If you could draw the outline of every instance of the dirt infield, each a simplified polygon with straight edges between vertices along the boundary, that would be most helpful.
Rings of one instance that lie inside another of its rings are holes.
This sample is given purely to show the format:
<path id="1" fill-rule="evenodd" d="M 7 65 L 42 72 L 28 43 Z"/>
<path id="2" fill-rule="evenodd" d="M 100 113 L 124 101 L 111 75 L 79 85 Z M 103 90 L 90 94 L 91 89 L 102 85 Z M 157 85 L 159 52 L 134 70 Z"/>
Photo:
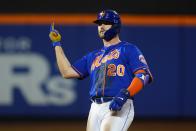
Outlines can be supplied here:
<path id="1" fill-rule="evenodd" d="M 85 131 L 86 126 L 86 122 L 85 120 L 73 121 L 67 121 L 69 120 L 64 121 L 60 120 L 62 121 L 10 121 L 12 122 L 6 121 L 1 121 L 0 124 L 0 131 Z M 166 120 L 135 120 L 129 130 L 130 131 L 176 131 L 196 131 L 196 121 L 194 120 L 190 121 L 180 120 L 182 121 Z"/>

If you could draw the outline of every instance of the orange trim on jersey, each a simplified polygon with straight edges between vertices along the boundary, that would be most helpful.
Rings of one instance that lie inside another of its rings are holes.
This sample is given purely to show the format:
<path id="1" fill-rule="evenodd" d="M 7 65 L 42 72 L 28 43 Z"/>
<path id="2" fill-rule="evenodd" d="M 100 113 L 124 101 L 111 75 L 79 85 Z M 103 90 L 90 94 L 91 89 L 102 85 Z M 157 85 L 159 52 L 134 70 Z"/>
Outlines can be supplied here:
<path id="1" fill-rule="evenodd" d="M 55 22 L 55 24 L 62 25 L 92 25 L 94 20 L 96 19 L 96 13 L 94 14 L 0 14 L 0 24 L 10 25 L 8 24 L 15 25 L 40 25 L 44 24 L 45 25 L 49 25 L 53 22 Z M 121 17 L 123 25 L 137 25 L 142 26 L 140 25 L 147 26 L 196 26 L 196 16 L 192 15 L 180 15 L 182 16 L 174 15 L 137 15 L 121 14 Z"/>
<path id="2" fill-rule="evenodd" d="M 147 71 L 143 70 L 139 69 L 141 70 L 136 70 L 138 71 L 134 72 L 134 74 L 145 73 Z"/>

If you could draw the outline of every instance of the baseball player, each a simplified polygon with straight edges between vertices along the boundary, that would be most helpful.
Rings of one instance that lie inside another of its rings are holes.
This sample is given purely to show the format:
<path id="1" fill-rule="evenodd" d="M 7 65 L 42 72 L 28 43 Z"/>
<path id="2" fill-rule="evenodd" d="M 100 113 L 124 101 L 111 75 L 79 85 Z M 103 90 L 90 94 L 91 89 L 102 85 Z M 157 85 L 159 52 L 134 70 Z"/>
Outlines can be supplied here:
<path id="1" fill-rule="evenodd" d="M 75 63 L 71 64 L 65 55 L 63 50 L 61 46 L 61 36 L 59 32 L 54 29 L 54 24 L 51 25 L 50 32 L 49 36 L 55 49 L 56 57 L 58 66 L 62 76 L 65 78 L 78 78 L 83 79 L 90 75 L 90 98 L 92 102 L 91 107 L 88 118 L 87 127 L 87 131 L 127 131 L 133 120 L 134 116 L 134 110 L 133 99 L 134 95 L 138 93 L 143 87 L 152 81 L 152 77 L 145 59 L 141 52 L 134 44 L 123 41 L 120 40 L 119 35 L 121 27 L 121 20 L 119 15 L 116 11 L 112 10 L 105 10 L 98 13 L 97 19 L 93 22 L 98 25 L 98 33 L 99 37 L 103 40 L 103 46 L 102 48 L 89 53 L 78 60 Z"/>

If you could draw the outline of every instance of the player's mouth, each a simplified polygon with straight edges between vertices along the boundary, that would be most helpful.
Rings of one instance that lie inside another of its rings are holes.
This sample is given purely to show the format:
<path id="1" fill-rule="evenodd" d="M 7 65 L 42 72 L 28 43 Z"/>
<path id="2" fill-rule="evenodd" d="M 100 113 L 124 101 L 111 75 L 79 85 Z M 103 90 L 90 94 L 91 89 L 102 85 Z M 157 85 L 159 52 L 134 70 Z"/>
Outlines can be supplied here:
<path id="1" fill-rule="evenodd" d="M 99 36 L 100 38 L 104 38 L 104 35 L 105 31 L 99 31 Z"/>
<path id="2" fill-rule="evenodd" d="M 105 32 L 104 28 L 103 30 L 100 31 L 100 34 L 104 34 Z"/>
<path id="3" fill-rule="evenodd" d="M 104 31 L 100 31 L 100 34 L 104 34 L 106 32 Z"/>

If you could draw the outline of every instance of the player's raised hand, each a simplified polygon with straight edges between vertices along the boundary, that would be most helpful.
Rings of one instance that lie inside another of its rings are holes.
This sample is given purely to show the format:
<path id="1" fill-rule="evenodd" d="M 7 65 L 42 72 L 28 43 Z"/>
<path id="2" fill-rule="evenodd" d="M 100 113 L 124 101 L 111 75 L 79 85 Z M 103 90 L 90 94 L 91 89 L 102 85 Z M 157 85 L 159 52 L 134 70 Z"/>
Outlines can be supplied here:
<path id="1" fill-rule="evenodd" d="M 122 89 L 114 98 L 111 103 L 110 102 L 109 109 L 112 111 L 120 111 L 122 107 L 126 102 L 129 97 L 130 99 L 130 92 L 129 94 L 128 90 L 124 89 Z"/>
<path id="2" fill-rule="evenodd" d="M 54 23 L 52 23 L 50 27 L 50 30 L 49 37 L 52 42 L 52 45 L 55 46 L 60 46 L 61 44 L 60 45 L 61 37 L 61 36 L 59 32 L 55 29 L 54 28 Z"/>

